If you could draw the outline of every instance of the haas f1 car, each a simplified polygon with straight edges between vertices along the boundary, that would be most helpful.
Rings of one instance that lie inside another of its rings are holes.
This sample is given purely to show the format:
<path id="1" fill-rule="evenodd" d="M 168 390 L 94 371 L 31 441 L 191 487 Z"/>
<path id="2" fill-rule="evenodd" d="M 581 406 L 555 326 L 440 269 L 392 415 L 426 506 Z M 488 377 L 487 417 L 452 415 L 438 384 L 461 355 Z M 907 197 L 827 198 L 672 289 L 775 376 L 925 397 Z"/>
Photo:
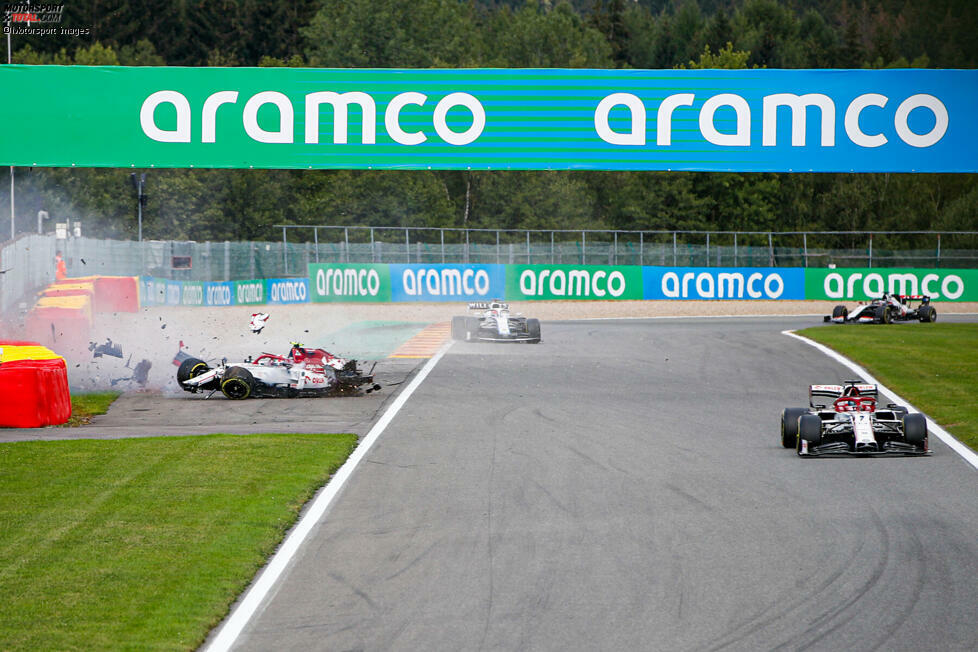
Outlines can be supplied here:
<path id="1" fill-rule="evenodd" d="M 542 339 L 539 319 L 527 318 L 520 314 L 511 312 L 508 304 L 497 300 L 489 302 L 468 303 L 469 310 L 482 311 L 481 316 L 455 316 L 452 321 L 452 336 L 454 340 L 475 341 L 539 343 Z"/>
<path id="2" fill-rule="evenodd" d="M 374 383 L 373 375 L 364 373 L 358 368 L 356 360 L 349 360 L 335 356 L 322 349 L 310 349 L 294 342 L 288 356 L 264 353 L 253 359 L 249 356 L 244 362 L 228 364 L 226 359 L 213 369 L 201 359 L 186 357 L 181 361 L 177 373 L 178 384 L 186 391 L 191 392 L 220 390 L 228 399 L 238 400 L 253 397 L 306 397 L 334 395 L 357 392 L 363 385 L 368 385 L 366 392 L 380 390 L 380 385 Z"/>
<path id="3" fill-rule="evenodd" d="M 876 385 L 854 380 L 838 385 L 811 385 L 809 389 L 809 407 L 784 408 L 781 418 L 781 443 L 786 448 L 795 448 L 799 456 L 815 456 L 833 454 L 864 456 L 895 455 L 929 455 L 927 424 L 923 414 L 909 413 L 906 407 L 892 404 L 877 410 L 878 389 Z M 828 399 L 832 402 L 816 403 L 816 399 Z"/>
<path id="4" fill-rule="evenodd" d="M 851 312 L 843 305 L 838 305 L 834 307 L 832 315 L 823 317 L 823 322 L 844 323 L 880 323 L 887 324 L 897 321 L 907 321 L 934 322 L 937 318 L 937 312 L 930 302 L 930 297 L 925 295 L 891 295 L 883 294 L 881 298 L 859 306 Z"/>

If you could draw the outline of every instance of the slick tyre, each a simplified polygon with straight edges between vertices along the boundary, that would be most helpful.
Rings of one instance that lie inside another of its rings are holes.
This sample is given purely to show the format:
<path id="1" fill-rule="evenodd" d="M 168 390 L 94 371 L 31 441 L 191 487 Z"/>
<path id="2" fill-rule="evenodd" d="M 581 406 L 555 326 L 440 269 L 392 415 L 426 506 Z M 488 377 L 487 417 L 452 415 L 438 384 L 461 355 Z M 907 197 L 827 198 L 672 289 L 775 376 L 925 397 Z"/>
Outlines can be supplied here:
<path id="1" fill-rule="evenodd" d="M 781 442 L 783 447 L 790 449 L 797 447 L 800 417 L 808 413 L 808 408 L 784 408 L 781 417 Z"/>
<path id="2" fill-rule="evenodd" d="M 541 329 L 539 319 L 531 318 L 527 320 L 527 327 L 529 338 L 528 342 L 535 344 L 541 342 Z"/>
<path id="3" fill-rule="evenodd" d="M 821 419 L 818 415 L 804 414 L 799 417 L 798 424 L 799 447 L 802 440 L 807 442 L 811 446 L 816 446 L 821 443 L 822 427 Z"/>
<path id="4" fill-rule="evenodd" d="M 253 392 L 255 383 L 254 378 L 250 371 L 242 367 L 231 367 L 225 372 L 223 380 L 221 384 L 221 391 L 228 399 L 235 400 L 241 400 L 249 398 Z"/>
<path id="5" fill-rule="evenodd" d="M 466 317 L 462 316 L 456 316 L 452 318 L 451 330 L 452 340 L 466 340 Z"/>
<path id="6" fill-rule="evenodd" d="M 917 413 L 904 414 L 902 420 L 904 436 L 907 442 L 922 449 L 927 437 L 927 424 L 924 415 Z"/>
<path id="7" fill-rule="evenodd" d="M 832 317 L 834 319 L 838 319 L 840 318 L 844 320 L 848 318 L 848 309 L 843 305 L 838 305 L 833 308 Z"/>
<path id="8" fill-rule="evenodd" d="M 884 324 L 890 324 L 892 320 L 891 313 L 888 306 L 879 306 L 876 311 L 876 322 Z"/>
<path id="9" fill-rule="evenodd" d="M 478 337 L 480 320 L 478 318 L 472 317 L 465 317 L 465 334 L 464 339 L 467 341 L 476 341 Z"/>
<path id="10" fill-rule="evenodd" d="M 207 372 L 211 368 L 203 361 L 196 358 L 187 358 L 178 366 L 177 377 L 178 382 L 183 388 L 183 383 L 189 380 Z M 208 390 L 217 388 L 217 380 L 204 385 L 198 388 Z M 189 390 L 190 388 L 184 388 Z"/>
<path id="11" fill-rule="evenodd" d="M 918 311 L 919 317 L 920 322 L 925 322 L 929 323 L 937 321 L 937 312 L 935 308 L 931 306 L 925 306 Z"/>

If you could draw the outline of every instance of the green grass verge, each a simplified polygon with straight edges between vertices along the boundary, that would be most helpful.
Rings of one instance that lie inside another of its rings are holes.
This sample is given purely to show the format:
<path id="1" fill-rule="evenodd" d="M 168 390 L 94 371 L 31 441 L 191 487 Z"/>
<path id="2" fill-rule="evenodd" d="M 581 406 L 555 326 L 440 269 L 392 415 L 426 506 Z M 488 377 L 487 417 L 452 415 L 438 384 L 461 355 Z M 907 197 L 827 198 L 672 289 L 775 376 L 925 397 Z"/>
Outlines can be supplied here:
<path id="1" fill-rule="evenodd" d="M 863 366 L 881 382 L 925 412 L 958 439 L 978 451 L 978 403 L 975 399 L 975 390 L 978 386 L 978 324 L 937 323 L 884 326 L 830 326 L 805 329 L 798 333 L 830 347 Z"/>
<path id="2" fill-rule="evenodd" d="M 71 395 L 72 416 L 63 426 L 71 427 L 89 423 L 92 417 L 106 413 L 109 407 L 122 393 L 117 391 L 81 393 Z"/>
<path id="3" fill-rule="evenodd" d="M 300 508 L 346 459 L 356 445 L 356 435 L 213 435 L 192 437 L 0 443 L 0 595 L 3 601 L 0 622 L 0 650 L 195 649 L 221 619 L 297 518 Z"/>

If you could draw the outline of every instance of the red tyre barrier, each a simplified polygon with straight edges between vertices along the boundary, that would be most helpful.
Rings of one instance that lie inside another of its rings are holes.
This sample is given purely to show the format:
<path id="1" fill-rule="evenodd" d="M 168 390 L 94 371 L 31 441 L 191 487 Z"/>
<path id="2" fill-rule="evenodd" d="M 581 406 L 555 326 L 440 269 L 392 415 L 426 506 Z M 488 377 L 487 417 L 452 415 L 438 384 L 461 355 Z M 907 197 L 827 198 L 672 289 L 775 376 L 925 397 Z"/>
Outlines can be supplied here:
<path id="1" fill-rule="evenodd" d="M 71 405 L 65 360 L 51 351 L 32 342 L 0 342 L 0 426 L 24 428 L 63 424 L 71 417 Z"/>

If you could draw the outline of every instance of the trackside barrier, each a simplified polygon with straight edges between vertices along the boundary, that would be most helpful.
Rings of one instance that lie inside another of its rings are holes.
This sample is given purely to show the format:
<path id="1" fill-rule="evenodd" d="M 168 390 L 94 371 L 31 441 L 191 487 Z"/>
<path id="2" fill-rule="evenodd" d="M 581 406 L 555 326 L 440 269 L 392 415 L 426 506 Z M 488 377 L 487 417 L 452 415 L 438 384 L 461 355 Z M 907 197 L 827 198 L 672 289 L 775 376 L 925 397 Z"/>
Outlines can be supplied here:
<path id="1" fill-rule="evenodd" d="M 146 277 L 140 279 L 140 301 L 143 306 L 198 306 L 354 302 L 463 302 L 500 298 L 509 301 L 548 300 L 804 300 L 867 301 L 885 293 L 914 295 L 925 294 L 940 302 L 978 301 L 978 270 L 963 269 L 718 267 L 679 267 L 616 265 L 420 264 L 339 263 L 313 263 L 308 266 L 308 278 L 286 278 L 225 282 L 176 281 Z"/>
<path id="2" fill-rule="evenodd" d="M 66 364 L 62 357 L 35 342 L 11 341 L 0 341 L 0 426 L 24 428 L 63 424 L 71 417 L 71 406 L 68 386 Z"/>

